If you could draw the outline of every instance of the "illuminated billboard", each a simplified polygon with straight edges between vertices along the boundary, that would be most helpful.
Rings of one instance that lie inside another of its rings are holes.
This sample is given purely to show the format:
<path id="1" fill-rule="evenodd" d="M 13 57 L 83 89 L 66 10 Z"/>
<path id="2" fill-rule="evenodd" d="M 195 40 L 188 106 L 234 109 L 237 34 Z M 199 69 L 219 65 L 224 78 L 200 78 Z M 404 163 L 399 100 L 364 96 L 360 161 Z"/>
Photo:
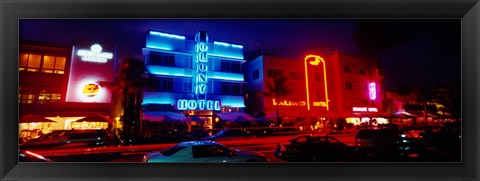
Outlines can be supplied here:
<path id="1" fill-rule="evenodd" d="M 116 61 L 116 46 L 102 43 L 90 42 L 84 42 L 76 41 L 73 46 L 72 49 L 69 79 L 66 98 L 66 102 L 84 102 L 107 103 L 111 102 L 112 91 L 106 88 L 101 86 L 100 82 L 114 82 L 114 77 Z"/>

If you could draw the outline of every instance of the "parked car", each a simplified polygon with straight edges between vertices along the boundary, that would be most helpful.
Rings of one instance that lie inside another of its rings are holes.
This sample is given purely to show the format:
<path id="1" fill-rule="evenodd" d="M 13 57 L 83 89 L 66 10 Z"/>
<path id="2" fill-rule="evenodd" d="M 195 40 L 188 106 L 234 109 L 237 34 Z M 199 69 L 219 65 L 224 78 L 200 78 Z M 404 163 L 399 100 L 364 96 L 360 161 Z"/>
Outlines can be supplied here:
<path id="1" fill-rule="evenodd" d="M 333 137 L 327 136 L 317 136 L 303 135 L 295 138 L 291 140 L 286 144 L 278 144 L 274 154 L 278 158 L 289 161 L 351 161 L 354 159 L 355 149 L 341 142 Z"/>
<path id="2" fill-rule="evenodd" d="M 406 158 L 418 158 L 421 156 L 423 156 L 426 149 L 421 139 L 415 137 L 407 132 L 403 132 L 397 129 L 376 127 L 378 128 L 373 128 L 363 129 L 359 130 L 355 137 L 355 147 L 357 151 L 357 155 L 361 155 L 364 159 L 369 156 L 377 159 L 386 160 L 396 160 Z"/>
<path id="3" fill-rule="evenodd" d="M 243 139 L 249 139 L 254 138 L 257 136 L 249 131 L 248 131 L 240 129 L 225 129 L 211 136 L 208 136 L 201 139 L 201 140 L 208 141 L 222 141 L 226 140 Z"/>
<path id="4" fill-rule="evenodd" d="M 461 127 L 461 123 L 459 122 L 448 122 L 450 123 L 446 123 L 441 127 L 430 127 L 423 133 L 423 137 L 422 137 L 426 145 L 430 147 L 434 147 L 439 148 L 445 150 L 455 151 L 459 151 L 461 148 L 462 136 Z"/>
<path id="5" fill-rule="evenodd" d="M 53 162 L 53 161 L 43 156 L 30 151 L 22 150 L 20 150 L 19 153 L 19 162 Z"/>
<path id="6" fill-rule="evenodd" d="M 189 142 L 183 142 L 178 144 L 163 151 L 152 152 L 145 154 L 142 161 L 145 162 L 216 162 L 220 163 L 225 162 L 267 162 L 266 156 L 259 153 L 243 150 L 233 150 L 226 147 L 225 146 L 213 141 L 191 141 Z"/>
<path id="7" fill-rule="evenodd" d="M 142 143 L 176 143 L 184 141 L 192 141 L 193 139 L 191 135 L 184 134 L 177 131 L 167 130 L 158 130 L 156 131 L 151 131 L 145 134 L 143 138 Z"/>
<path id="8" fill-rule="evenodd" d="M 59 147 L 59 146 L 64 147 L 84 147 L 103 146 L 107 146 L 111 144 L 113 137 L 109 136 L 106 130 L 100 129 L 102 130 L 64 130 L 54 131 L 41 136 L 35 139 L 30 140 L 27 142 L 19 146 L 20 149 L 34 148 L 38 149 L 42 148 Z"/>

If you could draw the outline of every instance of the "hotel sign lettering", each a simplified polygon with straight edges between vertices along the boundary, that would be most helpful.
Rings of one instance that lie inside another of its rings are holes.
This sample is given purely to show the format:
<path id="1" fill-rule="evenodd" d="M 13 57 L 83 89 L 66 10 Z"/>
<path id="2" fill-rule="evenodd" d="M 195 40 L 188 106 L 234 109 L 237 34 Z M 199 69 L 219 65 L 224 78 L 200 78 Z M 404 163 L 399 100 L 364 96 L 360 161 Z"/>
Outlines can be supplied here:
<path id="1" fill-rule="evenodd" d="M 82 61 L 91 62 L 102 63 L 106 63 L 108 60 L 113 58 L 113 53 L 107 52 L 102 52 L 103 47 L 98 44 L 93 44 L 90 48 L 90 50 L 83 49 L 79 49 L 77 52 L 77 56 L 80 56 Z"/>
<path id="2" fill-rule="evenodd" d="M 369 108 L 365 107 L 354 107 L 351 109 L 355 112 L 378 112 L 378 109 L 374 107 L 367 107 Z"/>
<path id="3" fill-rule="evenodd" d="M 195 69 L 196 74 L 194 82 L 195 82 L 195 94 L 197 95 L 197 99 L 206 99 L 207 85 L 208 79 L 207 75 L 208 67 L 208 54 L 207 56 L 208 48 L 208 44 L 207 46 L 208 39 L 208 35 L 204 32 L 199 31 L 196 35 L 195 38 L 196 43 L 195 48 L 195 59 L 196 71 Z"/>
<path id="4" fill-rule="evenodd" d="M 307 106 L 307 105 L 306 101 L 295 101 L 289 100 L 277 101 L 276 99 L 272 99 L 272 105 L 275 106 Z M 327 107 L 327 103 L 325 102 L 313 102 L 313 106 L 316 107 Z"/>
<path id="5" fill-rule="evenodd" d="M 179 99 L 181 100 L 177 100 L 177 106 L 176 106 L 178 110 L 211 110 L 220 111 L 221 109 L 221 105 L 220 101 L 208 100 L 195 100 Z"/>
<path id="6" fill-rule="evenodd" d="M 193 81 L 192 79 L 194 89 L 192 94 L 196 95 L 196 99 L 181 99 L 177 100 L 176 105 L 177 110 L 202 110 L 221 111 L 221 102 L 217 100 L 207 100 L 207 93 L 208 85 L 207 87 L 208 79 L 207 75 L 208 69 L 208 36 L 206 32 L 200 31 L 195 35 L 196 46 L 195 44 L 195 55 L 193 59 L 194 71 Z"/>

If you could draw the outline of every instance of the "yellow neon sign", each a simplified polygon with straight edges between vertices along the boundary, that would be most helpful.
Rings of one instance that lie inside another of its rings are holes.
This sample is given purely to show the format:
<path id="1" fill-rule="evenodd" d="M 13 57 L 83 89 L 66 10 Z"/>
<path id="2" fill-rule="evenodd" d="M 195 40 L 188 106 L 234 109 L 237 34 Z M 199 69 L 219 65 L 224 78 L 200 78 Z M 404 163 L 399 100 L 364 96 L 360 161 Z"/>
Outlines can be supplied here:
<path id="1" fill-rule="evenodd" d="M 309 93 L 308 78 L 307 61 L 307 60 L 311 58 L 315 58 L 315 60 L 313 61 L 308 62 L 310 65 L 314 66 L 318 66 L 320 62 L 322 62 L 324 75 L 325 94 L 326 99 L 325 102 L 326 106 L 325 106 L 327 110 L 329 110 L 328 99 L 327 83 L 326 72 L 326 68 L 324 59 L 322 57 L 315 55 L 307 55 L 305 58 L 305 63 L 304 61 L 305 67 L 306 86 L 307 100 L 307 109 L 310 110 L 310 100 Z M 322 105 L 318 103 L 317 104 L 313 106 L 317 106 Z"/>

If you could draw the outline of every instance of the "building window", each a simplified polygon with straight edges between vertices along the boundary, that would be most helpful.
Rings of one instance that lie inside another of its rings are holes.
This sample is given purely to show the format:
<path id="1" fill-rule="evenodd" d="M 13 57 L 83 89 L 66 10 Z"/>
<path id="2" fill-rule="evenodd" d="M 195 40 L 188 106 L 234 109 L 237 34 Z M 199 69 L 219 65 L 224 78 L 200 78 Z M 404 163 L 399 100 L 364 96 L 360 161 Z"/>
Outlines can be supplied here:
<path id="1" fill-rule="evenodd" d="M 184 58 L 185 64 L 185 68 L 192 68 L 192 67 L 193 61 L 192 63 L 193 59 L 192 61 L 192 56 L 186 55 Z"/>
<path id="2" fill-rule="evenodd" d="M 60 56 L 44 55 L 42 60 L 42 55 L 37 54 L 21 53 L 20 52 L 19 61 L 19 71 L 37 72 L 50 73 L 60 74 L 64 74 L 65 65 L 66 61 L 66 57 L 62 56 Z"/>
<path id="3" fill-rule="evenodd" d="M 274 78 L 279 77 L 283 75 L 283 71 L 282 70 L 272 69 L 267 69 L 267 76 L 271 78 Z"/>
<path id="4" fill-rule="evenodd" d="M 66 59 L 66 57 L 50 56 L 45 55 L 43 58 L 42 71 L 42 72 L 47 73 L 64 74 L 65 65 Z"/>
<path id="5" fill-rule="evenodd" d="M 234 95 L 241 95 L 242 93 L 241 83 L 234 83 L 226 82 L 222 82 L 221 85 L 221 94 Z"/>
<path id="6" fill-rule="evenodd" d="M 208 81 L 207 84 L 207 93 L 213 94 L 214 90 L 213 92 L 213 82 L 212 81 Z"/>
<path id="7" fill-rule="evenodd" d="M 151 52 L 149 58 L 148 65 L 152 65 L 169 66 L 175 66 L 175 56 L 176 55 L 172 54 L 157 52 Z"/>
<path id="8" fill-rule="evenodd" d="M 352 82 L 345 82 L 345 89 L 348 90 L 352 90 Z"/>
<path id="9" fill-rule="evenodd" d="M 208 62 L 207 63 L 208 69 L 206 70 L 210 71 L 214 71 L 215 70 L 213 64 L 214 66 L 214 61 L 216 61 L 212 58 L 208 58 Z"/>
<path id="10" fill-rule="evenodd" d="M 38 72 L 40 72 L 41 59 L 41 55 L 37 54 L 35 54 L 21 53 L 19 57 L 19 71 Z"/>
<path id="11" fill-rule="evenodd" d="M 143 111 L 174 111 L 174 106 L 171 104 L 147 104 L 143 105 Z"/>
<path id="12" fill-rule="evenodd" d="M 26 104 L 33 104 L 35 100 L 37 89 L 37 87 L 35 86 L 30 86 L 23 85 L 19 86 L 19 103 Z"/>
<path id="13" fill-rule="evenodd" d="M 290 71 L 289 73 L 289 77 L 294 80 L 303 80 L 305 75 L 301 72 L 296 72 Z"/>
<path id="14" fill-rule="evenodd" d="M 59 102 L 61 98 L 60 87 L 56 86 L 41 86 L 38 93 L 38 103 L 40 104 L 50 102 Z"/>
<path id="15" fill-rule="evenodd" d="M 255 80 L 259 78 L 259 70 L 257 69 L 253 71 L 252 80 Z"/>
<path id="16" fill-rule="evenodd" d="M 183 92 L 192 92 L 192 80 L 190 79 L 183 79 Z"/>
<path id="17" fill-rule="evenodd" d="M 358 70 L 359 74 L 364 75 L 366 74 L 365 68 L 359 68 Z"/>
<path id="18" fill-rule="evenodd" d="M 227 72 L 240 73 L 241 71 L 241 66 L 240 62 L 229 61 L 225 60 L 221 60 L 221 71 L 223 72 Z"/>
<path id="19" fill-rule="evenodd" d="M 173 91 L 173 78 L 157 78 L 157 80 L 153 82 L 153 86 L 155 91 Z"/>
<path id="20" fill-rule="evenodd" d="M 351 71 L 350 66 L 344 66 L 344 72 L 347 73 L 351 73 Z"/>

